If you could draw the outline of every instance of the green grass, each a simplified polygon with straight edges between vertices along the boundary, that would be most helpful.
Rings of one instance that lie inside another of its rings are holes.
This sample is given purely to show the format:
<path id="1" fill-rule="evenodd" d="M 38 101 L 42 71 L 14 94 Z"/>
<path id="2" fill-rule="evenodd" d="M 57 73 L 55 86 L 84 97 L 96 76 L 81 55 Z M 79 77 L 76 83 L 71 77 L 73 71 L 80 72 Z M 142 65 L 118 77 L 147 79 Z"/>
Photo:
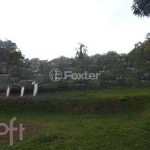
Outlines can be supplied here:
<path id="1" fill-rule="evenodd" d="M 120 98 L 136 96 L 150 96 L 150 87 L 135 87 L 131 88 L 114 88 L 107 90 L 109 89 L 91 90 L 70 90 L 69 92 L 67 91 L 55 91 L 47 93 L 40 95 L 37 96 L 38 99 L 42 99 L 41 98 L 45 99 L 49 98 L 62 99 L 88 99 L 90 98 L 95 99 L 116 98 Z"/>
<path id="2" fill-rule="evenodd" d="M 15 124 L 23 123 L 25 128 L 24 137 L 23 141 L 19 141 L 19 135 L 15 135 L 14 146 L 9 146 L 9 136 L 5 139 L 0 136 L 0 150 L 108 150 L 149 150 L 150 144 L 150 87 L 139 87 L 137 88 L 132 88 L 100 90 L 72 91 L 61 91 L 41 94 L 33 99 L 9 99 L 1 100 L 0 107 L 0 122 L 5 122 L 9 125 L 9 120 L 14 117 L 17 117 Z"/>

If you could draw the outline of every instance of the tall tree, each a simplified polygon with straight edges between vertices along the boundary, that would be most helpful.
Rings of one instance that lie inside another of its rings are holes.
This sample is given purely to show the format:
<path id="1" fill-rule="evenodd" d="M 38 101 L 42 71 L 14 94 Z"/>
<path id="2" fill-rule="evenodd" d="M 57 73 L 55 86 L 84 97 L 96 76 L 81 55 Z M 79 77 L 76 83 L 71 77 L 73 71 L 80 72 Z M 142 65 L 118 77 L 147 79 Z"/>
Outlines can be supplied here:
<path id="1" fill-rule="evenodd" d="M 79 43 L 78 44 L 80 45 L 79 48 L 76 48 L 77 52 L 76 51 L 76 56 L 79 58 L 83 58 L 86 54 L 87 50 L 87 46 L 83 45 L 85 44 Z"/>
<path id="2" fill-rule="evenodd" d="M 0 40 L 0 65 L 4 66 L 4 68 L 13 68 L 13 66 L 17 66 L 18 67 L 22 65 L 24 57 L 23 56 L 21 52 L 18 48 L 16 44 L 9 40 L 4 41 Z"/>

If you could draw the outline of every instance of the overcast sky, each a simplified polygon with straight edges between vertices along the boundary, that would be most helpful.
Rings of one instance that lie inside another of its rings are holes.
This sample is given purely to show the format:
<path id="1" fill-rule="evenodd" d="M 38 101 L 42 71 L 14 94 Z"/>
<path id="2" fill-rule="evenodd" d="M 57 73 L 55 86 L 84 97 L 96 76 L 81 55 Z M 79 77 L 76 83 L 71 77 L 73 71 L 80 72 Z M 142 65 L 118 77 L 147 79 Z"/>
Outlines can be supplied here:
<path id="1" fill-rule="evenodd" d="M 144 41 L 146 35 L 150 30 L 150 18 L 139 18 L 132 13 L 131 6 L 134 0 L 0 0 L 0 20 L 0 39 L 4 39 L 6 38 L 16 43 L 26 58 L 35 58 L 46 59 L 50 60 L 59 56 L 74 57 L 76 52 L 75 53 L 75 49 L 78 45 L 79 41 L 80 42 L 88 46 L 88 55 L 101 54 L 106 53 L 113 50 L 119 53 L 126 53 L 130 52 L 133 48 L 135 43 L 139 41 Z"/>

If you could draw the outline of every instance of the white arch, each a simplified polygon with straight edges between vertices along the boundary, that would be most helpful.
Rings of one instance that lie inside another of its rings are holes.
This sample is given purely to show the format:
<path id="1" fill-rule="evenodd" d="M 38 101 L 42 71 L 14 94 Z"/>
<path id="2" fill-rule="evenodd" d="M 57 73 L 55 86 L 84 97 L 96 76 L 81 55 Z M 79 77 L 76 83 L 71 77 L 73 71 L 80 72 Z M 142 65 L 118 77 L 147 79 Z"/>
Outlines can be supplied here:
<path id="1" fill-rule="evenodd" d="M 6 97 L 9 97 L 10 95 L 10 87 L 8 85 L 6 93 Z"/>
<path id="2" fill-rule="evenodd" d="M 20 97 L 23 97 L 24 96 L 24 92 L 25 88 L 23 87 L 21 87 L 21 90 Z"/>
<path id="3" fill-rule="evenodd" d="M 38 91 L 38 83 L 34 83 L 34 84 L 33 96 L 36 96 Z"/>

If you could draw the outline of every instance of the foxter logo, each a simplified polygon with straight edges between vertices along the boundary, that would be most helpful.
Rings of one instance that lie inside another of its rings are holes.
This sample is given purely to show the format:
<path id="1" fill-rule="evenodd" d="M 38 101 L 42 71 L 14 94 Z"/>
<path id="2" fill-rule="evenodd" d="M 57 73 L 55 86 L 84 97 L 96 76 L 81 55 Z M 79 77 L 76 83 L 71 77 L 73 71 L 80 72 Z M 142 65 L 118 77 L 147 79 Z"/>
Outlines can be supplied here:
<path id="1" fill-rule="evenodd" d="M 98 79 L 98 76 L 102 73 L 89 73 L 86 71 L 83 73 L 74 73 L 71 71 L 64 71 L 63 73 L 58 69 L 54 69 L 50 71 L 49 76 L 52 81 L 60 81 L 61 79 L 65 79 L 65 80 L 69 78 L 71 78 L 73 80 L 81 80 L 79 79 L 86 80 L 94 80 Z M 62 76 L 63 74 L 63 78 Z"/>

